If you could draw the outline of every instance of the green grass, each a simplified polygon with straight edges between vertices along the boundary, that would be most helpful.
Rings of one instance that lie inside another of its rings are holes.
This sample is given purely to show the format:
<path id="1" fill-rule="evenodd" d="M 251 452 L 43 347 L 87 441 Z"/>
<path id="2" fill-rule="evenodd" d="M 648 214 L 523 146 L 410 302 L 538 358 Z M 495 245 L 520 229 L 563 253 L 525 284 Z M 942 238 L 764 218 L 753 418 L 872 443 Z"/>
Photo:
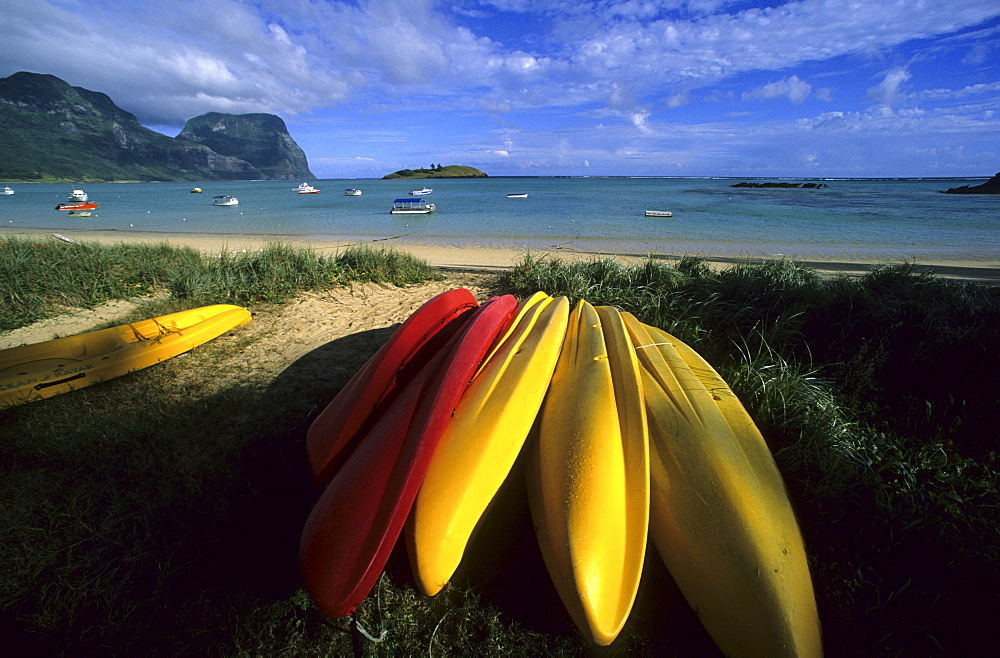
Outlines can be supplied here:
<path id="1" fill-rule="evenodd" d="M 716 273 L 696 258 L 626 267 L 608 259 L 569 264 L 528 255 L 495 286 L 525 296 L 539 289 L 625 309 L 689 342 L 721 372 L 754 417 L 776 456 L 804 530 L 828 654 L 976 655 L 992 644 L 992 610 L 1000 580 L 1000 526 L 996 421 L 1000 413 L 1000 288 L 954 282 L 915 272 L 910 264 L 885 265 L 860 278 L 824 278 L 791 262 L 741 263 Z M 318 492 L 308 482 L 304 443 L 309 420 L 354 371 L 335 360 L 324 377 L 302 377 L 293 365 L 271 382 L 249 373 L 219 381 L 198 373 L 237 372 L 242 352 L 260 347 L 236 331 L 152 370 L 0 413 L 0 626 L 7 647 L 38 653 L 108 654 L 343 655 L 353 651 L 350 621 L 323 618 L 302 591 L 296 565 L 299 533 Z M 254 254 L 201 255 L 164 246 L 78 247 L 13 241 L 0 246 L 4 322 L 135 294 L 167 289 L 163 312 L 214 301 L 270 305 L 303 290 L 359 280 L 411 283 L 434 275 L 426 264 L 394 251 L 359 249 L 326 257 L 276 244 Z M 481 527 L 454 584 L 432 599 L 416 593 L 402 542 L 356 616 L 370 632 L 387 631 L 382 643 L 359 642 L 369 655 L 582 655 L 592 651 L 573 629 L 545 573 L 516 476 Z M 611 654 L 706 655 L 713 646 L 654 553 L 650 553 L 636 609 Z M 44 270 L 39 282 L 8 281 Z M 110 270 L 116 283 L 92 281 Z M 347 336 L 341 349 L 356 352 Z"/>
<path id="2" fill-rule="evenodd" d="M 359 281 L 382 281 L 402 285 L 425 281 L 437 276 L 425 261 L 391 249 L 354 246 L 329 256 L 279 243 L 268 244 L 259 251 L 233 253 L 225 251 L 207 257 L 192 249 L 160 244 L 71 245 L 60 241 L 33 241 L 15 238 L 0 243 L 0 331 L 10 330 L 55 314 L 68 307 L 88 308 L 110 300 L 134 298 L 160 290 L 166 290 L 186 308 L 215 303 L 251 304 L 283 302 L 298 291 Z"/>

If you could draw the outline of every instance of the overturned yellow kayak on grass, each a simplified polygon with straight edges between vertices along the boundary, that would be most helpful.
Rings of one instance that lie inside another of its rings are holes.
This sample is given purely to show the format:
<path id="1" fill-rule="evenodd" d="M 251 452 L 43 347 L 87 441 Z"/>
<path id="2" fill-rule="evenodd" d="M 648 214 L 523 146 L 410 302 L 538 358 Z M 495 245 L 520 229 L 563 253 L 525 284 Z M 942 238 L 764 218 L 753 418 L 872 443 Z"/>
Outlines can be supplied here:
<path id="1" fill-rule="evenodd" d="M 735 656 L 820 656 L 822 652 L 819 620 L 802 537 L 780 474 L 761 434 L 725 381 L 694 350 L 665 332 L 642 324 L 625 312 L 624 318 L 640 361 L 649 427 L 651 484 L 650 537 L 686 598 L 723 654 Z"/>
<path id="2" fill-rule="evenodd" d="M 197 308 L 110 328 L 23 346 L 0 350 L 0 408 L 38 400 L 105 381 L 149 366 L 187 351 L 251 320 L 250 310 L 237 306 L 220 304 Z"/>
<path id="3" fill-rule="evenodd" d="M 537 438 L 525 463 L 530 507 L 542 556 L 558 593 L 574 622 L 597 644 L 608 645 L 618 636 L 630 613 L 641 576 L 646 545 L 649 513 L 649 476 L 647 432 L 637 360 L 619 311 L 610 307 L 596 308 L 582 300 L 571 314 L 566 339 L 541 411 Z"/>

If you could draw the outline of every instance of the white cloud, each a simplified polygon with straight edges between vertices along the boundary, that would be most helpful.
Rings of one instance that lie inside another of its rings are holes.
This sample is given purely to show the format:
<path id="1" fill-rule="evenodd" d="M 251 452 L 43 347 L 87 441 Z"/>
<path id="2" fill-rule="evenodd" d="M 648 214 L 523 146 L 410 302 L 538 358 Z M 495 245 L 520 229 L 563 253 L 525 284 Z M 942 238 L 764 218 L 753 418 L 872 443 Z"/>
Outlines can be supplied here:
<path id="1" fill-rule="evenodd" d="M 574 3 L 563 0 L 458 2 L 454 13 L 429 0 L 259 0 L 253 3 L 237 0 L 164 0 L 136 5 L 130 0 L 109 0 L 73 5 L 47 0 L 7 0 L 4 13 L 6 46 L 0 64 L 8 72 L 23 69 L 49 71 L 75 84 L 108 92 L 146 119 L 177 119 L 200 101 L 215 110 L 225 95 L 230 105 L 293 114 L 358 98 L 384 99 L 401 104 L 414 101 L 412 87 L 428 99 L 437 98 L 470 106 L 480 103 L 500 111 L 533 106 L 571 105 L 608 101 L 613 84 L 626 80 L 635 105 L 671 86 L 703 87 L 745 71 L 788 68 L 804 62 L 826 60 L 843 54 L 876 52 L 909 40 L 947 33 L 1000 14 L 990 3 L 954 3 L 944 0 L 868 5 L 860 10 L 853 0 L 802 0 L 772 7 L 750 8 L 720 0 Z M 550 32 L 535 37 L 546 49 L 535 53 L 508 48 L 457 23 L 469 13 L 499 10 L 539 17 Z M 753 93 L 785 95 L 794 103 L 803 101 L 807 84 L 794 77 Z M 882 102 L 892 94 L 889 80 L 871 92 Z M 667 104 L 675 108 L 687 98 L 676 91 Z"/>
<path id="2" fill-rule="evenodd" d="M 803 103 L 810 95 L 812 88 L 810 84 L 802 80 L 797 75 L 793 75 L 783 80 L 766 84 L 759 87 L 750 92 L 743 94 L 742 99 L 769 100 L 786 96 L 792 103 L 799 104 Z"/>
<path id="3" fill-rule="evenodd" d="M 692 102 L 691 97 L 689 92 L 685 91 L 672 94 L 666 100 L 666 104 L 668 108 L 675 108 L 690 104 Z"/>
<path id="4" fill-rule="evenodd" d="M 820 100 L 824 101 L 829 102 L 833 100 L 833 89 L 826 87 L 816 89 L 815 93 L 815 97 Z"/>
<path id="5" fill-rule="evenodd" d="M 887 71 L 882 81 L 876 85 L 868 89 L 867 95 L 867 99 L 882 105 L 892 106 L 901 95 L 903 85 L 911 78 L 911 74 L 905 69 L 901 67 L 896 67 Z"/>

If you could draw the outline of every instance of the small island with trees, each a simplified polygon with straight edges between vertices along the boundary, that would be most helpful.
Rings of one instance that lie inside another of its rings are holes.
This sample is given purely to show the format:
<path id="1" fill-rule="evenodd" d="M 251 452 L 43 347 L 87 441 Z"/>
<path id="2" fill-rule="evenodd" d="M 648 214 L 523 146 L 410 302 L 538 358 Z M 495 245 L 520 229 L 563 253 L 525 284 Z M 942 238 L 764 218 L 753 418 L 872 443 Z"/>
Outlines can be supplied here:
<path id="1" fill-rule="evenodd" d="M 436 165 L 432 164 L 430 168 L 408 169 L 403 169 L 387 175 L 383 177 L 383 180 L 399 179 L 419 179 L 442 178 L 484 178 L 489 176 L 487 174 L 473 167 L 458 165 L 443 166 L 439 164 Z"/>

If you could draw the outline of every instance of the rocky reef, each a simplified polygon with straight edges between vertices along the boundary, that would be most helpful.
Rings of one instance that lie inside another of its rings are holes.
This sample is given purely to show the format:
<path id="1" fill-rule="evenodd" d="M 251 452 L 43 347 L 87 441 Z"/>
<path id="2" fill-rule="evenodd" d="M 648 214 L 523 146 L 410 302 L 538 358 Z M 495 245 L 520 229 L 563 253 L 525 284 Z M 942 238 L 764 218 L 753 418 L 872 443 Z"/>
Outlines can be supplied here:
<path id="1" fill-rule="evenodd" d="M 801 183 L 783 182 L 767 182 L 759 183 L 745 181 L 729 186 L 733 188 L 787 188 L 818 189 L 830 187 L 824 183 L 808 182 Z"/>
<path id="2" fill-rule="evenodd" d="M 1000 172 L 999 172 L 983 184 L 971 187 L 967 185 L 940 191 L 941 193 L 950 194 L 1000 194 Z"/>

